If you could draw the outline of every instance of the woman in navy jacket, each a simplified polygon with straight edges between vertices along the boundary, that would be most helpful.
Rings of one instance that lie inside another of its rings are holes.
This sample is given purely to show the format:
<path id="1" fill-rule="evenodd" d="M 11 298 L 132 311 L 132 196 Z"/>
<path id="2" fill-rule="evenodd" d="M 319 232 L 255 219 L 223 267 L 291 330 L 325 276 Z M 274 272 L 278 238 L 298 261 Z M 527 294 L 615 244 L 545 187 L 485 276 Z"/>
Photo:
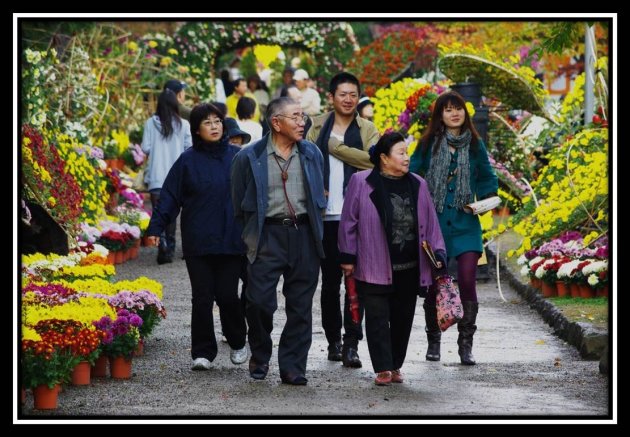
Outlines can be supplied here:
<path id="1" fill-rule="evenodd" d="M 208 370 L 217 354 L 217 348 L 212 311 L 214 299 L 219 306 L 224 333 L 232 350 L 230 358 L 234 364 L 241 364 L 247 359 L 245 318 L 238 297 L 238 283 L 245 247 L 241 238 L 242 227 L 235 222 L 230 191 L 230 170 L 232 159 L 240 149 L 228 143 L 224 117 L 219 109 L 210 104 L 201 104 L 192 109 L 190 119 L 193 147 L 182 154 L 170 170 L 163 185 L 159 204 L 155 207 L 147 233 L 152 239 L 154 244 L 159 241 L 160 232 L 170 223 L 174 223 L 181 208 L 182 214 L 181 222 L 182 246 L 192 288 L 192 319 L 191 326 L 193 370 Z"/>
<path id="2" fill-rule="evenodd" d="M 478 307 L 476 288 L 476 267 L 483 250 L 481 229 L 478 217 L 464 212 L 463 206 L 478 199 L 496 195 L 498 184 L 497 177 L 489 162 L 485 147 L 472 123 L 463 98 L 457 92 L 451 91 L 443 94 L 436 100 L 429 125 L 411 158 L 410 170 L 423 176 L 428 184 L 445 242 L 448 257 L 458 259 L 458 284 L 464 309 L 464 317 L 458 324 L 458 341 L 461 364 L 474 365 L 475 361 L 472 352 L 473 338 Z M 432 361 L 439 361 L 441 332 L 437 324 L 435 297 L 436 290 L 432 286 L 424 303 L 427 335 L 429 344 L 426 359 Z"/>

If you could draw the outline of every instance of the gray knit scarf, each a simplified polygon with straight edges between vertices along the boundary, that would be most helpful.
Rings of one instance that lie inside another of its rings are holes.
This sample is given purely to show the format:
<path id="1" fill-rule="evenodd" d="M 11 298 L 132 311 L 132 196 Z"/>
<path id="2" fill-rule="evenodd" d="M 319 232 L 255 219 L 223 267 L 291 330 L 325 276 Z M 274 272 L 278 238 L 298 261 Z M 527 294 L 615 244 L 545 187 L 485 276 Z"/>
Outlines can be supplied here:
<path id="1" fill-rule="evenodd" d="M 458 152 L 456 182 L 456 189 L 453 207 L 460 209 L 471 201 L 472 195 L 470 187 L 470 173 L 469 152 L 471 137 L 471 132 L 467 130 L 462 134 L 456 137 L 447 131 L 440 137 L 436 138 L 436 142 L 441 138 L 438 150 L 436 154 L 432 156 L 429 170 L 426 178 L 437 212 L 441 213 L 443 211 L 448 185 L 448 176 L 451 157 L 448 145 L 453 146 Z"/>

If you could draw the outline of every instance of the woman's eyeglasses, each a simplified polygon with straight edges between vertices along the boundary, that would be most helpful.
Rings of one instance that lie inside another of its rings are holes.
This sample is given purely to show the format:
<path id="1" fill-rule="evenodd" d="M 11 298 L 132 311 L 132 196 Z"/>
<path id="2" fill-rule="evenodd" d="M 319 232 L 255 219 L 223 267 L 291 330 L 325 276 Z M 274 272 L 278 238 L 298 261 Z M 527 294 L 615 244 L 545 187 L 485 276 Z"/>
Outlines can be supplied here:
<path id="1" fill-rule="evenodd" d="M 220 126 L 222 125 L 222 121 L 219 119 L 215 120 L 204 120 L 203 124 L 209 125 L 212 126 Z"/>

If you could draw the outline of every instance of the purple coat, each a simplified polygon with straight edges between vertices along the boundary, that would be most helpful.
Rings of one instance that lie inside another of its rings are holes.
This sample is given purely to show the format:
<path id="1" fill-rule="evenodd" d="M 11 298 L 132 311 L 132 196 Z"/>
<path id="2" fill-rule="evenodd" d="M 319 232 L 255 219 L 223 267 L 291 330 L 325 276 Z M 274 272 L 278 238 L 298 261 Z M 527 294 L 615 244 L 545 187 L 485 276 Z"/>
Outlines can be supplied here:
<path id="1" fill-rule="evenodd" d="M 385 229 L 381 218 L 371 195 L 375 190 L 368 177 L 372 174 L 372 170 L 365 170 L 354 174 L 350 180 L 345 195 L 338 236 L 338 247 L 345 264 L 350 258 L 355 260 L 354 278 L 371 284 L 388 285 L 392 284 L 392 269 Z M 431 199 L 426 181 L 422 178 L 414 174 L 410 174 L 417 183 L 417 219 L 418 227 L 417 234 L 420 243 L 426 239 L 435 251 L 445 251 L 445 245 L 433 203 Z M 418 282 L 422 288 L 432 285 L 431 263 L 419 244 L 418 244 L 420 277 Z"/>

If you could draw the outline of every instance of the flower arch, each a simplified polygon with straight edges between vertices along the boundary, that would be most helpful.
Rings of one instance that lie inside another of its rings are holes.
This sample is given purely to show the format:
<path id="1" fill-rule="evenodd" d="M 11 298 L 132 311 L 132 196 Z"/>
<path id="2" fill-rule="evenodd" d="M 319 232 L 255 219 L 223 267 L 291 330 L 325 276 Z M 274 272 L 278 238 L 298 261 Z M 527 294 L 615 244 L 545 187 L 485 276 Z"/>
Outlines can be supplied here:
<path id="1" fill-rule="evenodd" d="M 282 22 L 260 21 L 258 22 L 193 22 L 184 24 L 177 32 L 174 42 L 178 52 L 179 62 L 187 67 L 196 81 L 195 85 L 201 96 L 208 97 L 214 94 L 214 67 L 219 54 L 228 50 L 262 44 L 279 45 L 285 47 L 300 47 L 310 52 L 317 64 L 317 72 L 314 78 L 324 88 L 333 75 L 343 70 L 345 64 L 359 48 L 351 26 L 345 22 Z"/>

